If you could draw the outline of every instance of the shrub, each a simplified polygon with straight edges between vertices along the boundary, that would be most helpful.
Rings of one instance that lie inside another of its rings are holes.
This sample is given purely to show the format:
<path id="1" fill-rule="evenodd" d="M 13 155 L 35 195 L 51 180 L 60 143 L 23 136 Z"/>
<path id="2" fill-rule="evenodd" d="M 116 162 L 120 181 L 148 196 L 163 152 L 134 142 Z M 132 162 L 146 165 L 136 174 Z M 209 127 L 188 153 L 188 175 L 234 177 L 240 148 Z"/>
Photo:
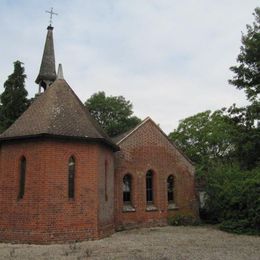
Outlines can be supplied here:
<path id="1" fill-rule="evenodd" d="M 199 221 L 200 220 L 195 219 L 193 215 L 189 214 L 183 214 L 179 213 L 173 216 L 168 217 L 168 223 L 169 225 L 178 226 L 185 225 L 183 226 L 190 225 L 196 225 L 200 224 Z"/>
<path id="2" fill-rule="evenodd" d="M 237 165 L 222 165 L 217 167 L 208 174 L 206 188 L 207 198 L 204 216 L 206 216 L 208 221 L 221 223 L 220 226 L 221 230 L 232 231 L 238 233 L 248 233 L 255 234 L 260 233 L 260 167 L 250 171 L 241 171 Z"/>
<path id="3" fill-rule="evenodd" d="M 251 226 L 249 221 L 244 219 L 242 220 L 235 220 L 237 221 L 231 220 L 223 220 L 219 226 L 220 229 L 224 231 L 240 234 L 259 235 L 260 235 L 259 229 L 253 229 Z"/>

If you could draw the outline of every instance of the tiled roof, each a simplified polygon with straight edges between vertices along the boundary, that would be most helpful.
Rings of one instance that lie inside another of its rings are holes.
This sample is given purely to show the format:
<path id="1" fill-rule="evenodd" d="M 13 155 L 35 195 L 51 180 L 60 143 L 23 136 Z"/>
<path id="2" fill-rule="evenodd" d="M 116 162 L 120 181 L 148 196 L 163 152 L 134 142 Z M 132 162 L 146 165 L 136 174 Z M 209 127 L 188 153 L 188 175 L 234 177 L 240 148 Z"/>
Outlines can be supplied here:
<path id="1" fill-rule="evenodd" d="M 55 60 L 54 48 L 53 39 L 53 27 L 49 26 L 48 25 L 48 30 L 45 43 L 43 55 L 39 73 L 35 82 L 39 85 L 40 81 L 45 80 L 53 81 L 56 79 Z"/>
<path id="2" fill-rule="evenodd" d="M 0 141 L 6 139 L 15 139 L 18 137 L 34 136 L 45 134 L 56 136 L 61 136 L 100 140 L 113 146 L 114 150 L 117 150 L 117 146 L 113 142 L 92 117 L 88 111 L 64 79 L 58 79 L 43 93 L 39 96 L 23 114 L 0 136 Z"/>

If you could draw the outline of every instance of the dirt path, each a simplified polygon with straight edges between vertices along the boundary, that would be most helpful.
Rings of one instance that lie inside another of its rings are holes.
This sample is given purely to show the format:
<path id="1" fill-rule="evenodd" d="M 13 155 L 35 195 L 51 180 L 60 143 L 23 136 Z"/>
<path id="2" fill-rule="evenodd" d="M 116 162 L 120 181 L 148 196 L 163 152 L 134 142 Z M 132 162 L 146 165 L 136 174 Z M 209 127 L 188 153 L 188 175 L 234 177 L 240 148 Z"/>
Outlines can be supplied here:
<path id="1" fill-rule="evenodd" d="M 186 260 L 190 259 L 195 260 L 212 259 L 217 260 L 230 259 L 239 260 L 250 259 L 260 260 L 260 237 L 237 235 L 222 232 L 211 227 L 169 227 L 139 229 L 120 232 L 116 233 L 110 237 L 97 241 L 88 241 L 79 243 L 60 245 L 24 245 L 0 244 L 0 259 L 44 259 L 48 260 L 53 259 L 114 259 L 171 259 Z"/>

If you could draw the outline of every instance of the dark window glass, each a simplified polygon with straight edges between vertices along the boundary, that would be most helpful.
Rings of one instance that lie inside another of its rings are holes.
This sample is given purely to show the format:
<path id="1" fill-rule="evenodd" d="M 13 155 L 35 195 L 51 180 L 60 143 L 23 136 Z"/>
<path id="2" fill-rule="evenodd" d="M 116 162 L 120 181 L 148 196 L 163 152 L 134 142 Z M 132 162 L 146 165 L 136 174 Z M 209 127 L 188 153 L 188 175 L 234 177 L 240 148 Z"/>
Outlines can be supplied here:
<path id="1" fill-rule="evenodd" d="M 170 175 L 167 180 L 167 184 L 168 196 L 168 202 L 173 203 L 174 201 L 174 179 L 173 175 Z"/>
<path id="2" fill-rule="evenodd" d="M 75 188 L 75 161 L 74 157 L 70 157 L 68 167 L 68 197 L 70 198 L 74 198 Z"/>
<path id="3" fill-rule="evenodd" d="M 26 169 L 26 159 L 27 158 L 23 157 L 22 158 L 20 161 L 20 175 L 19 190 L 18 199 L 22 199 L 24 197 L 25 189 L 25 185 Z"/>
<path id="4" fill-rule="evenodd" d="M 146 175 L 146 199 L 148 203 L 152 203 L 153 201 L 153 174 L 151 170 L 149 170 Z"/>
<path id="5" fill-rule="evenodd" d="M 124 176 L 123 181 L 123 202 L 126 203 L 131 203 L 131 176 L 128 174 Z"/>

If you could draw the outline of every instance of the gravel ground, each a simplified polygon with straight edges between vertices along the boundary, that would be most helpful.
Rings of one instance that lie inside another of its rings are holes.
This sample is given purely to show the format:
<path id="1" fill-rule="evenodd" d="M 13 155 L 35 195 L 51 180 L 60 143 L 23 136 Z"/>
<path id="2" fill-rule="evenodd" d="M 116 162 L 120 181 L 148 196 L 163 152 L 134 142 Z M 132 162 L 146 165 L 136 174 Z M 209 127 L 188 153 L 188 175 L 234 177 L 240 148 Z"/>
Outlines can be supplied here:
<path id="1" fill-rule="evenodd" d="M 109 237 L 101 240 L 59 245 L 28 245 L 10 244 L 0 243 L 0 259 L 55 259 L 114 259 L 161 259 L 165 260 L 170 259 L 186 260 L 207 259 L 221 260 L 226 259 L 233 259 L 237 260 L 252 259 L 260 260 L 260 237 L 230 234 L 218 230 L 211 226 L 193 227 L 178 227 L 166 226 L 168 227 L 148 228 L 138 229 L 116 233 Z"/>

